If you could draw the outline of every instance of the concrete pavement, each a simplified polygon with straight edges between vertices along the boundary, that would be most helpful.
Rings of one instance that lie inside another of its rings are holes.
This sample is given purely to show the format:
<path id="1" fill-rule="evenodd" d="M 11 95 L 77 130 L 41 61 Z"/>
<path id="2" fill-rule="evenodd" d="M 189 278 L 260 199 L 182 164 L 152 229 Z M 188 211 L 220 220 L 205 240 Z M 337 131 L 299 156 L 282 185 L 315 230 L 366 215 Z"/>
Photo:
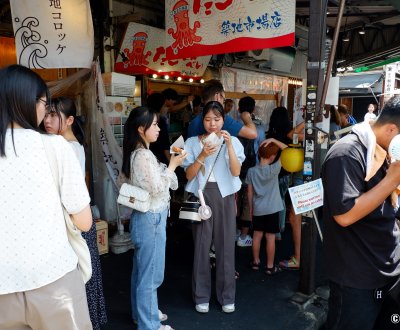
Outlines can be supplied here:
<path id="1" fill-rule="evenodd" d="M 210 304 L 210 311 L 206 314 L 201 314 L 195 311 L 191 296 L 191 269 L 193 250 L 191 232 L 187 226 L 176 222 L 167 228 L 167 247 L 165 281 L 158 291 L 160 309 L 168 315 L 168 320 L 163 324 L 169 324 L 175 329 L 205 329 L 209 330 L 236 329 L 294 329 L 298 330 L 313 329 L 319 329 L 325 321 L 327 308 L 327 293 L 324 287 L 318 288 L 317 293 L 310 298 L 297 293 L 299 278 L 299 271 L 283 271 L 273 276 L 268 276 L 263 273 L 263 268 L 256 272 L 247 267 L 251 259 L 251 247 L 236 249 L 236 269 L 241 273 L 237 282 L 236 299 L 236 312 L 229 314 L 222 312 L 221 307 L 216 300 L 214 291 Z M 101 257 L 103 272 L 104 286 L 109 323 L 102 330 L 122 330 L 135 328 L 130 318 L 130 276 L 133 250 L 125 253 L 117 255 L 110 253 Z M 281 242 L 277 243 L 277 261 L 290 255 L 292 248 L 290 227 L 289 224 Z M 321 275 L 319 254 L 317 252 L 317 262 L 316 287 L 323 286 L 325 282 Z M 265 259 L 265 252 L 262 252 L 262 263 Z M 301 301 L 295 304 L 293 300 Z"/>

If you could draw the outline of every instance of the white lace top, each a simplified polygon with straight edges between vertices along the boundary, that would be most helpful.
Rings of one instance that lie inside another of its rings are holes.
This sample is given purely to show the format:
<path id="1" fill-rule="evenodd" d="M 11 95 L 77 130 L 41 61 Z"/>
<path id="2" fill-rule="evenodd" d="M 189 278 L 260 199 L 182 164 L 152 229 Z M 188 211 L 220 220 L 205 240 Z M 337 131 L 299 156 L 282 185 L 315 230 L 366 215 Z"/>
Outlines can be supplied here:
<path id="1" fill-rule="evenodd" d="M 63 213 L 60 201 L 59 193 L 55 185 L 40 133 L 27 129 L 14 129 L 15 152 L 12 142 L 10 129 L 6 135 L 6 157 L 0 157 L 0 295 L 9 293 L 25 291 L 35 289 L 56 281 L 77 267 L 77 258 L 68 241 Z M 60 188 L 62 202 L 68 213 L 74 214 L 78 213 L 89 204 L 90 200 L 80 166 L 69 143 L 62 136 L 50 135 L 42 137 L 50 140 L 56 153 L 59 174 L 62 179 Z"/>
<path id="2" fill-rule="evenodd" d="M 130 180 L 132 184 L 141 188 L 149 192 L 151 200 L 149 212 L 159 213 L 169 207 L 170 194 L 168 189 L 176 190 L 178 187 L 178 182 L 176 174 L 168 169 L 166 165 L 158 161 L 154 155 L 149 149 L 139 148 L 134 151 L 131 156 L 131 173 Z"/>

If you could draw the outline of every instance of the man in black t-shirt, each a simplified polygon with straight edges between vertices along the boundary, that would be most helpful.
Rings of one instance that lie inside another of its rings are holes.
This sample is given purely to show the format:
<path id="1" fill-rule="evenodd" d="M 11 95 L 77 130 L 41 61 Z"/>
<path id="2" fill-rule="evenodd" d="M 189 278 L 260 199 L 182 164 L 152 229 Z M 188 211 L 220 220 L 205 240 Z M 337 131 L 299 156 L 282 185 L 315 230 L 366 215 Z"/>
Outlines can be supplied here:
<path id="1" fill-rule="evenodd" d="M 400 133 L 400 97 L 394 97 L 387 102 L 376 122 L 370 126 L 364 124 L 335 143 L 329 151 L 322 167 L 322 177 L 324 188 L 324 204 L 323 208 L 324 226 L 324 258 L 326 274 L 330 282 L 330 293 L 327 329 L 372 329 L 375 324 L 379 330 L 383 325 L 375 322 L 384 322 L 386 330 L 391 323 L 390 317 L 380 318 L 384 309 L 380 307 L 390 299 L 386 294 L 400 276 L 400 239 L 399 228 L 395 218 L 395 208 L 391 195 L 400 182 L 400 160 L 389 165 L 385 156 L 389 145 L 394 136 Z M 371 158 L 372 163 L 367 163 L 368 151 L 375 141 L 371 136 L 376 138 L 376 149 Z M 400 314 L 400 307 L 394 301 L 391 305 L 394 313 Z"/>

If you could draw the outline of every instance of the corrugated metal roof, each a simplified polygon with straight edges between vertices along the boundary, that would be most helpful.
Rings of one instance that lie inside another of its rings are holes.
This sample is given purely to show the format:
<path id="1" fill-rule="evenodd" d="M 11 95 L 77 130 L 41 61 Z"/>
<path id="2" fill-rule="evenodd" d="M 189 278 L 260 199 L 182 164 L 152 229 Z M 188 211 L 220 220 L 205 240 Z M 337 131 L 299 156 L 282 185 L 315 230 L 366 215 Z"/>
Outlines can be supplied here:
<path id="1" fill-rule="evenodd" d="M 353 74 L 351 75 L 341 76 L 339 80 L 339 89 L 346 89 L 363 88 L 367 88 L 371 87 L 374 88 L 378 86 L 382 86 L 383 76 L 384 76 L 382 72 L 377 72 L 379 73 L 365 74 L 358 74 L 360 75 Z"/>

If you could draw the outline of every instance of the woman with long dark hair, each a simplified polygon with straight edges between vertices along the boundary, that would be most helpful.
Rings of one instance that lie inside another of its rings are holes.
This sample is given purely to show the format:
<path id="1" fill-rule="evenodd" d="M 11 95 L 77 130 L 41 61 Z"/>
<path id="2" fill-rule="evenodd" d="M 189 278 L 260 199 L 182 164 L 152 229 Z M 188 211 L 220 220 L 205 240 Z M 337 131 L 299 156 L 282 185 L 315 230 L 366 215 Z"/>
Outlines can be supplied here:
<path id="1" fill-rule="evenodd" d="M 66 97 L 60 97 L 51 100 L 51 105 L 45 117 L 44 122 L 45 129 L 49 133 L 61 135 L 69 142 L 74 151 L 81 166 L 83 175 L 85 175 L 85 159 L 83 122 L 81 117 L 77 116 L 77 111 L 74 100 Z M 91 228 L 88 232 L 82 234 L 86 241 L 90 251 L 92 267 L 92 277 L 86 284 L 86 291 L 91 321 L 94 329 L 99 330 L 101 325 L 107 323 L 107 317 L 105 305 L 105 301 L 103 292 L 102 275 L 100 260 L 98 252 L 96 226 L 94 221 Z"/>
<path id="2" fill-rule="evenodd" d="M 186 155 L 184 151 L 178 155 L 171 155 L 168 166 L 159 162 L 149 148 L 149 144 L 157 140 L 160 130 L 157 123 L 157 114 L 146 107 L 139 107 L 132 110 L 124 126 L 123 157 L 122 172 L 132 185 L 142 188 L 150 193 L 150 208 L 148 212 L 133 210 L 130 221 L 131 238 L 134 245 L 133 267 L 131 281 L 131 298 L 133 319 L 137 321 L 139 329 L 158 330 L 168 330 L 172 327 L 165 325 L 160 325 L 160 318 L 157 297 L 157 289 L 163 282 L 165 263 L 166 223 L 169 207 L 170 196 L 169 189 L 176 190 L 178 186 L 178 180 L 174 172 L 177 166 L 181 165 Z"/>
<path id="3" fill-rule="evenodd" d="M 92 329 L 88 308 L 83 278 L 77 266 L 78 259 L 68 240 L 63 212 L 63 208 L 68 212 L 77 228 L 83 231 L 88 231 L 93 223 L 89 204 L 90 199 L 79 164 L 70 146 L 62 137 L 44 134 L 38 127 L 43 120 L 49 107 L 49 92 L 45 83 L 38 74 L 27 68 L 19 65 L 12 65 L 0 70 L 0 250 L 0 329 L 61 329 L 65 330 Z M 51 157 L 58 164 L 59 190 L 52 174 Z M 47 153 L 53 151 L 53 156 Z"/>

